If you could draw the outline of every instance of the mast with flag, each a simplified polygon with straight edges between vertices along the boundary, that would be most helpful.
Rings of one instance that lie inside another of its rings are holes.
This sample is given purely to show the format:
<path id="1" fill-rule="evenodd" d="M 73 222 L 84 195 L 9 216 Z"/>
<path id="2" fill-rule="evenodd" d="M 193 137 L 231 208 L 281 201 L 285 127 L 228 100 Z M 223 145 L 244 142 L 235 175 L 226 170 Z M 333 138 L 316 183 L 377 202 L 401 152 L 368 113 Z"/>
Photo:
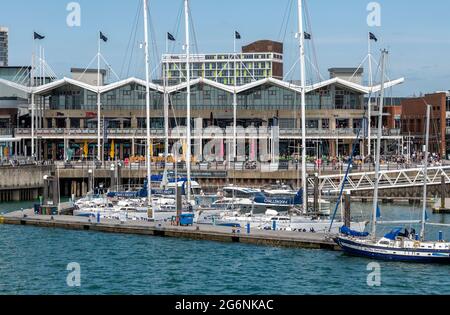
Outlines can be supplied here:
<path id="1" fill-rule="evenodd" d="M 105 42 L 105 44 L 108 40 L 108 39 L 100 30 L 99 35 L 98 42 L 97 65 L 97 129 L 98 133 L 97 146 L 97 157 L 98 161 L 102 161 L 103 159 L 101 140 L 101 132 L 102 134 L 101 125 L 101 103 L 100 82 L 101 78 L 100 73 L 100 69 L 101 47 L 101 41 Z"/>
<path id="2" fill-rule="evenodd" d="M 186 42 L 185 46 L 186 52 L 186 70 L 187 94 L 186 98 L 187 102 L 187 116 L 186 120 L 187 128 L 187 135 L 186 140 L 187 144 L 186 157 L 187 179 L 186 185 L 187 195 L 187 199 L 189 203 L 191 199 L 191 100 L 190 63 L 190 44 L 189 21 L 189 4 L 188 0 L 184 0 L 185 22 L 185 36 Z"/>
<path id="3" fill-rule="evenodd" d="M 32 59 L 31 76 L 30 74 L 31 80 L 30 84 L 31 88 L 31 155 L 34 160 L 36 158 L 35 145 L 35 95 L 34 88 L 36 84 L 35 80 L 35 41 L 38 40 L 42 40 L 46 37 L 36 32 L 33 32 L 33 48 Z"/>
<path id="4" fill-rule="evenodd" d="M 301 124 L 302 152 L 302 163 L 301 168 L 303 200 L 303 204 L 302 209 L 305 214 L 308 210 L 308 203 L 307 186 L 306 182 L 307 178 L 306 159 L 306 102 L 305 63 L 305 35 L 303 23 L 303 0 L 298 0 L 298 21 L 299 33 L 298 31 L 300 54 L 300 61 L 301 83 Z"/>
<path id="5" fill-rule="evenodd" d="M 234 38 L 234 81 L 233 102 L 233 159 L 235 164 L 237 161 L 237 138 L 237 85 L 237 60 L 236 41 L 241 39 L 241 34 L 237 31 L 235 31 Z"/>
<path id="6" fill-rule="evenodd" d="M 167 89 L 168 85 L 168 68 L 169 64 L 167 61 L 164 68 L 165 70 L 163 74 L 164 80 L 163 85 L 164 83 L 164 117 L 165 139 L 164 151 L 165 165 L 163 179 L 161 183 L 162 189 L 166 189 L 168 184 L 167 167 L 169 151 L 169 117 L 168 119 L 169 113 L 169 97 Z M 174 36 L 171 33 L 167 32 L 166 41 L 166 56 L 169 51 L 169 41 L 175 42 L 176 40 Z"/>
<path id="7" fill-rule="evenodd" d="M 368 156 L 371 156 L 372 149 L 371 146 L 371 119 L 372 109 L 371 111 L 372 103 L 372 90 L 371 92 L 368 101 L 368 109 L 367 113 L 368 117 L 367 122 L 367 128 L 368 150 Z M 369 32 L 368 39 L 368 51 L 369 73 L 369 85 L 372 89 L 373 83 L 372 61 L 371 48 L 371 41 L 373 41 L 377 42 L 378 40 L 376 36 L 371 32 Z"/>
<path id="8" fill-rule="evenodd" d="M 150 115 L 150 87 L 149 62 L 149 49 L 148 45 L 149 41 L 148 28 L 148 0 L 143 0 L 144 14 L 144 34 L 145 38 L 144 42 L 145 60 L 146 91 L 146 101 L 147 141 L 146 151 L 147 163 L 147 204 L 148 212 L 150 212 L 152 205 L 151 199 L 152 201 L 151 163 L 151 159 L 152 155 L 151 150 L 151 129 L 150 122 L 151 124 Z M 153 220 L 155 218 L 153 208 L 151 212 Z"/>

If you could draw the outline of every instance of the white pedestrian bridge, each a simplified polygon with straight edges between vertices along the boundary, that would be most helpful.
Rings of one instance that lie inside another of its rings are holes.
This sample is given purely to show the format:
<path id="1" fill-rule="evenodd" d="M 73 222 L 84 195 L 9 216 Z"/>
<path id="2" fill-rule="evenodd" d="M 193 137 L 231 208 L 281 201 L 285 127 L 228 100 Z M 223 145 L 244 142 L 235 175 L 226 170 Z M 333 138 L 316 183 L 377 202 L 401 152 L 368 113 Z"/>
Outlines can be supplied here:
<path id="1" fill-rule="evenodd" d="M 381 170 L 379 177 L 379 189 L 399 189 L 419 186 L 423 186 L 425 176 L 423 167 L 417 168 L 409 168 L 394 170 Z M 366 191 L 374 190 L 375 186 L 375 172 L 357 172 L 349 174 L 345 185 L 344 190 L 349 192 Z M 319 184 L 319 190 L 324 194 L 335 194 L 340 192 L 345 176 L 345 171 L 343 174 L 318 176 Z M 428 186 L 441 185 L 444 178 L 446 184 L 450 184 L 450 166 L 435 166 L 428 168 L 428 174 L 426 180 Z M 313 188 L 315 179 L 310 177 L 308 182 Z"/>

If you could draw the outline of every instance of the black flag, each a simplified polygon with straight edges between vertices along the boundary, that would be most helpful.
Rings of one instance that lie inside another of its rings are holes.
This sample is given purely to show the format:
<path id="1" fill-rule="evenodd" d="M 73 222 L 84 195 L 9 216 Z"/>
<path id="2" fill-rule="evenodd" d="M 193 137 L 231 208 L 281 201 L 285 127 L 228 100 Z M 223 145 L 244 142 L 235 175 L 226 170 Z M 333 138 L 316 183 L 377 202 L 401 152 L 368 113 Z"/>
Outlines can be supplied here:
<path id="1" fill-rule="evenodd" d="M 374 40 L 376 42 L 379 40 L 377 38 L 373 33 L 369 32 L 369 38 L 370 40 Z"/>
<path id="2" fill-rule="evenodd" d="M 172 41 L 176 41 L 175 37 L 170 33 L 167 33 L 167 36 L 168 40 Z"/>
<path id="3" fill-rule="evenodd" d="M 235 31 L 235 38 L 239 40 L 240 38 L 241 40 L 241 36 L 239 32 Z"/>
<path id="4" fill-rule="evenodd" d="M 34 40 L 39 39 L 37 40 L 41 40 L 45 38 L 45 36 L 43 36 L 35 32 L 34 33 Z"/>
<path id="5" fill-rule="evenodd" d="M 108 39 L 101 31 L 100 33 L 100 39 L 104 41 L 105 42 L 109 41 L 108 40 Z"/>
<path id="6" fill-rule="evenodd" d="M 304 38 L 307 40 L 311 40 L 311 34 L 310 34 L 306 32 L 304 34 Z"/>

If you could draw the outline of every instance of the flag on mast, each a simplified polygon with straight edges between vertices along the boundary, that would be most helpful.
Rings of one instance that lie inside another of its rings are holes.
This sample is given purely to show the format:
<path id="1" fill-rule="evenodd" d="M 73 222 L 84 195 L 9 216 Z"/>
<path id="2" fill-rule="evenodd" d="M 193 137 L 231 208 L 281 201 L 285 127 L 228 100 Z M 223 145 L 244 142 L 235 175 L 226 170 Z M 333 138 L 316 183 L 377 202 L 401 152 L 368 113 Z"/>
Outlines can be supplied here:
<path id="1" fill-rule="evenodd" d="M 170 33 L 168 31 L 167 35 L 167 39 L 171 41 L 176 41 L 175 37 Z"/>
<path id="2" fill-rule="evenodd" d="M 304 36 L 305 40 L 311 40 L 312 37 L 310 33 L 304 32 Z"/>
<path id="3" fill-rule="evenodd" d="M 39 34 L 36 32 L 34 32 L 34 40 L 37 40 L 35 39 L 40 40 L 42 40 L 46 37 Z"/>
<path id="4" fill-rule="evenodd" d="M 240 38 L 241 40 L 241 36 L 239 32 L 237 31 L 235 31 L 235 39 L 239 40 Z"/>
<path id="5" fill-rule="evenodd" d="M 100 39 L 104 41 L 105 42 L 109 41 L 108 40 L 108 39 L 101 31 L 100 33 Z"/>
<path id="6" fill-rule="evenodd" d="M 369 32 L 369 38 L 370 40 L 374 40 L 376 43 L 378 41 L 377 37 L 371 32 Z"/>

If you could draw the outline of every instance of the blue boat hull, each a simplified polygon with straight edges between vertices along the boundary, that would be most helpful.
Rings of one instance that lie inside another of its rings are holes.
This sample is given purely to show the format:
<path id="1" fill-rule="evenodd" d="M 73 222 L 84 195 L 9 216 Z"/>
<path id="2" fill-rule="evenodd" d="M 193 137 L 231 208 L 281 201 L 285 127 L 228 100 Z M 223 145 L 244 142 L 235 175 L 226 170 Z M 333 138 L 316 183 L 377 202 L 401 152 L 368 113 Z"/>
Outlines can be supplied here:
<path id="1" fill-rule="evenodd" d="M 432 251 L 420 250 L 410 251 L 406 254 L 401 255 L 389 253 L 383 253 L 383 248 L 375 246 L 368 246 L 338 237 L 334 240 L 343 250 L 346 254 L 354 256 L 386 261 L 410 262 L 417 263 L 433 263 L 450 264 L 449 251 Z M 417 252 L 424 253 L 431 253 L 431 256 L 418 256 Z M 399 249 L 394 249 L 392 250 L 405 252 L 405 250 Z"/>

